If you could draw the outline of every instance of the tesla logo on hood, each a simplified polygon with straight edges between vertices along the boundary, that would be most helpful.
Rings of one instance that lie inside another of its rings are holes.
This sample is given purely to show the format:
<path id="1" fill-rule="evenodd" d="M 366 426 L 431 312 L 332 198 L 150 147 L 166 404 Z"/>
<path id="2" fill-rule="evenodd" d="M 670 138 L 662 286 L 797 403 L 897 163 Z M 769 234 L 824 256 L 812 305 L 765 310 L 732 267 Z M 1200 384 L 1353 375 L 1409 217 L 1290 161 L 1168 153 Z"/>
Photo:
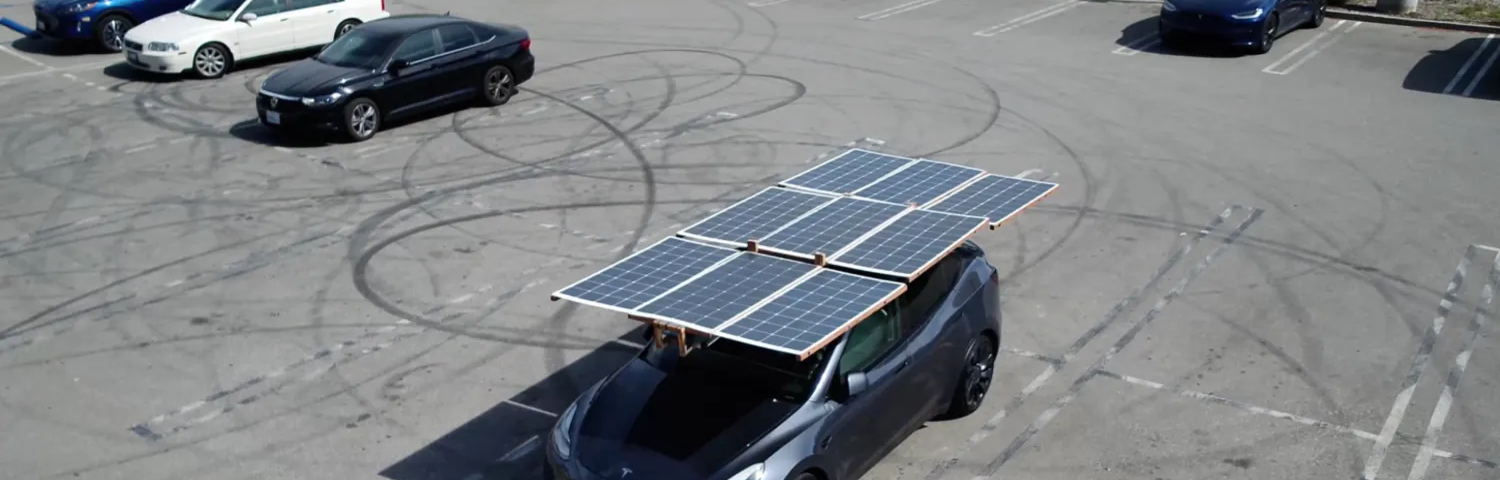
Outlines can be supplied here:
<path id="1" fill-rule="evenodd" d="M 269 106 L 273 108 L 275 108 L 279 102 L 277 98 L 273 97 L 269 99 Z"/>
<path id="2" fill-rule="evenodd" d="M 620 478 L 624 478 L 631 474 L 633 472 L 630 468 L 626 467 L 622 467 L 620 470 Z"/>

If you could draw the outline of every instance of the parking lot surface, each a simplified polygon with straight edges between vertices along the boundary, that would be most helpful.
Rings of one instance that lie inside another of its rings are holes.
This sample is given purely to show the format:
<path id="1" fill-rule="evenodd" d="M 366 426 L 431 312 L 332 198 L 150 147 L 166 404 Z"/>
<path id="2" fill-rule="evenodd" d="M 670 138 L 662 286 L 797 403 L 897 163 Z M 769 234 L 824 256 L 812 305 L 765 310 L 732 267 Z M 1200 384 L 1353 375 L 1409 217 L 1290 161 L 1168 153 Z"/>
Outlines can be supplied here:
<path id="1" fill-rule="evenodd" d="M 1163 50 L 1154 38 L 1156 4 L 1147 2 L 920 0 L 631 0 L 391 2 L 392 13 L 436 12 L 523 25 L 532 32 L 539 73 L 508 106 L 451 110 L 393 127 L 360 144 L 278 143 L 254 121 L 253 92 L 285 59 L 255 63 L 218 80 L 159 78 L 134 73 L 117 59 L 0 31 L 0 299 L 0 462 L 10 479 L 534 479 L 547 429 L 566 403 L 633 353 L 641 338 L 634 321 L 549 300 L 548 293 L 865 137 L 883 140 L 882 150 L 1057 181 L 1061 190 L 1013 222 L 977 237 L 1004 279 L 1005 352 L 986 406 L 969 418 L 928 424 L 864 477 L 875 479 L 1495 478 L 1500 457 L 1500 350 L 1488 310 L 1500 273 L 1500 169 L 1496 168 L 1500 41 L 1483 36 L 1328 19 L 1321 29 L 1292 32 L 1262 57 Z M 29 4 L 0 5 L 0 15 L 29 24 Z"/>

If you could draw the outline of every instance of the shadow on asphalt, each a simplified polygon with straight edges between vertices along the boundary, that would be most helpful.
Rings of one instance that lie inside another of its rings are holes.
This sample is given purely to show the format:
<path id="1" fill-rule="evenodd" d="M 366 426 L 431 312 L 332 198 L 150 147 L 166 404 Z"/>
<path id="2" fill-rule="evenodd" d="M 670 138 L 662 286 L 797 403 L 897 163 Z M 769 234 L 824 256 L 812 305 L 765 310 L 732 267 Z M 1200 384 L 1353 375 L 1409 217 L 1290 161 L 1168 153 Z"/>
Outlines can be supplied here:
<path id="1" fill-rule="evenodd" d="M 230 127 L 227 133 L 241 140 L 267 146 L 293 148 L 308 148 L 347 144 L 353 143 L 340 131 L 329 128 L 319 129 L 313 128 L 277 133 L 260 123 L 254 102 L 252 99 L 247 107 L 251 117 Z M 391 121 L 383 121 L 373 139 L 398 134 L 402 127 L 476 108 L 473 102 L 457 102 L 403 116 Z"/>
<path id="2" fill-rule="evenodd" d="M 562 412 L 581 392 L 614 372 L 637 353 L 637 349 L 617 342 L 609 342 L 523 391 L 497 404 L 459 427 L 380 472 L 381 477 L 394 480 L 503 480 L 539 478 L 544 465 L 543 454 L 550 430 L 556 420 L 555 415 Z M 643 343 L 646 327 L 642 325 L 617 338 L 632 344 Z"/>
<path id="3" fill-rule="evenodd" d="M 102 57 L 107 57 L 121 54 L 106 52 L 101 48 L 82 41 L 70 41 L 42 38 L 21 38 L 10 42 L 10 47 L 24 53 L 57 57 L 69 57 L 91 55 Z"/>
<path id="4" fill-rule="evenodd" d="M 1141 50 L 1141 52 L 1162 55 L 1207 58 L 1236 58 L 1244 56 L 1244 52 L 1238 49 L 1206 42 L 1200 42 L 1188 41 L 1181 45 L 1170 48 L 1160 44 L 1158 32 L 1158 17 L 1152 16 L 1136 22 L 1122 29 L 1116 44 L 1123 47 Z"/>
<path id="5" fill-rule="evenodd" d="M 1483 52 L 1476 53 L 1484 43 L 1482 37 L 1464 39 L 1446 50 L 1433 50 L 1415 64 L 1404 79 L 1402 86 L 1407 90 L 1461 96 L 1468 90 L 1468 97 L 1500 101 L 1500 88 L 1496 88 L 1500 76 L 1494 68 L 1483 71 L 1495 49 L 1500 46 L 1491 46 Z"/>

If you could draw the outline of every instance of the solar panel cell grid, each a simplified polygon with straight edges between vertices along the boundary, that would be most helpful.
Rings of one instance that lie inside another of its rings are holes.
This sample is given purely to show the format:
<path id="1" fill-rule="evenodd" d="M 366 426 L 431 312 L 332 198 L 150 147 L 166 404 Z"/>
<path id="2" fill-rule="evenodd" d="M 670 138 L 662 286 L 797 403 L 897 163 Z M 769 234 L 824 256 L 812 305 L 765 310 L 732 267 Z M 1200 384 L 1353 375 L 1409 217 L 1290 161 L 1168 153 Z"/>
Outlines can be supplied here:
<path id="1" fill-rule="evenodd" d="M 947 163 L 922 160 L 907 168 L 854 193 L 856 196 L 902 204 L 914 203 L 918 205 L 923 205 L 936 199 L 946 193 L 983 174 L 983 170 Z"/>
<path id="2" fill-rule="evenodd" d="M 710 246 L 677 238 L 667 238 L 622 260 L 574 284 L 559 291 L 556 295 L 619 309 L 632 309 L 665 292 L 719 262 L 739 253 L 729 249 Z"/>
<path id="3" fill-rule="evenodd" d="M 912 159 L 883 154 L 860 149 L 852 149 L 831 160 L 787 180 L 782 184 L 815 190 L 840 194 L 851 193 L 902 167 L 912 163 Z"/>
<path id="4" fill-rule="evenodd" d="M 819 252 L 830 255 L 848 245 L 861 236 L 906 210 L 904 206 L 852 198 L 841 198 L 789 225 L 761 241 L 761 246 L 781 251 L 810 256 Z"/>
<path id="5" fill-rule="evenodd" d="M 827 270 L 822 271 L 741 319 L 723 329 L 722 333 L 755 342 L 793 354 L 804 354 L 875 308 L 884 304 L 905 289 L 903 284 Z"/>
<path id="6" fill-rule="evenodd" d="M 918 274 L 930 263 L 937 259 L 984 225 L 984 218 L 917 210 L 910 212 L 843 253 L 831 260 L 836 263 L 870 271 L 909 277 Z"/>
<path id="7" fill-rule="evenodd" d="M 937 211 L 985 217 L 991 223 L 1001 222 L 1056 188 L 1057 184 L 996 175 L 989 175 L 926 208 Z"/>
<path id="8" fill-rule="evenodd" d="M 651 302 L 637 310 L 650 317 L 684 323 L 706 332 L 712 332 L 719 326 L 783 289 L 818 267 L 810 264 L 763 255 L 745 254 L 731 260 Z"/>
<path id="9" fill-rule="evenodd" d="M 751 239 L 759 239 L 823 204 L 833 201 L 834 197 L 795 191 L 782 188 L 773 187 L 762 191 L 682 231 L 684 234 L 741 245 Z"/>

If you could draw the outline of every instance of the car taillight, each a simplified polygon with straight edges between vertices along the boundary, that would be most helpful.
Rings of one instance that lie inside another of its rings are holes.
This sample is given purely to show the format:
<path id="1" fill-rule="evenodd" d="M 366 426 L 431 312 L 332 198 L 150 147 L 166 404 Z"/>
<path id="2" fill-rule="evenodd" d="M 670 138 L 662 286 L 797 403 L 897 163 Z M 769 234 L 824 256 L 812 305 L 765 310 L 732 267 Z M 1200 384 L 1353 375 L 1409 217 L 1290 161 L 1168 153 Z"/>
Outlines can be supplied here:
<path id="1" fill-rule="evenodd" d="M 990 277 L 990 281 L 997 284 L 1001 281 L 998 273 L 998 269 L 992 269 Z"/>
<path id="2" fill-rule="evenodd" d="M 521 40 L 520 47 L 522 50 L 529 50 L 532 41 L 528 38 Z"/>

